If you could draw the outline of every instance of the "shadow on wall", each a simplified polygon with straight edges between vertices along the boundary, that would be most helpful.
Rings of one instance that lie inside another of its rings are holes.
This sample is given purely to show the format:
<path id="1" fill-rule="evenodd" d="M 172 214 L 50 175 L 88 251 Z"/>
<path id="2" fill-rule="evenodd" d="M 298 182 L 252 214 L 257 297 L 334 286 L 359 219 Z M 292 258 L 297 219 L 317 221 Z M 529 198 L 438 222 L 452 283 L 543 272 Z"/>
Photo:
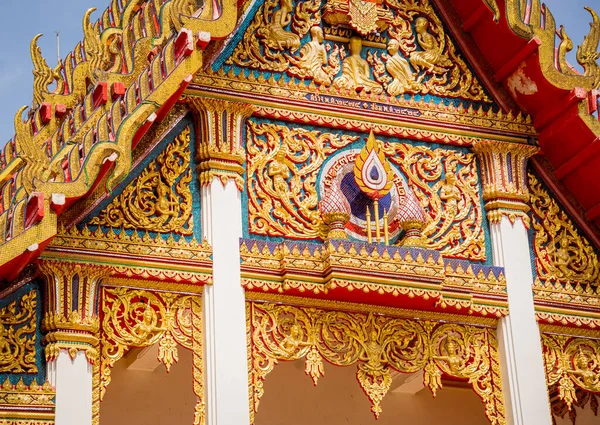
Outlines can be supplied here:
<path id="1" fill-rule="evenodd" d="M 255 425 L 396 425 L 400 423 L 415 425 L 490 425 L 484 413 L 484 405 L 470 387 L 464 386 L 460 382 L 460 387 L 445 387 L 438 391 L 435 400 L 428 389 L 423 389 L 415 395 L 394 392 L 393 388 L 398 384 L 392 382 L 392 390 L 383 398 L 381 416 L 376 420 L 370 410 L 371 405 L 356 379 L 356 365 L 345 367 L 337 367 L 325 364 L 325 377 L 320 378 L 318 385 L 314 387 L 310 378 L 304 374 L 304 360 L 290 362 L 283 362 L 277 365 L 267 377 L 264 385 L 265 393 L 261 399 L 259 410 L 255 417 Z M 404 380 L 407 375 L 401 375 L 394 379 Z"/>
<path id="2" fill-rule="evenodd" d="M 172 366 L 170 373 L 167 373 L 164 366 L 156 360 L 159 348 L 155 345 L 144 350 L 136 349 L 131 351 L 116 363 L 111 374 L 112 380 L 108 386 L 104 399 L 100 405 L 100 425 L 189 425 L 193 423 L 196 398 L 193 392 L 192 373 L 192 352 L 178 346 L 179 362 Z"/>

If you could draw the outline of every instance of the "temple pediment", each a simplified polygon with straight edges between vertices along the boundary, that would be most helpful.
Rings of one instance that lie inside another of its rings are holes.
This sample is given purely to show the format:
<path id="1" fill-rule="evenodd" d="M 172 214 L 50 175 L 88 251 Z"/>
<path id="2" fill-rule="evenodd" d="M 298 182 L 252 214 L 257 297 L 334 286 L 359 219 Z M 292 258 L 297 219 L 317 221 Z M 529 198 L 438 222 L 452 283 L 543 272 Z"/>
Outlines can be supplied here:
<path id="1" fill-rule="evenodd" d="M 233 36 L 225 43 L 217 58 L 212 61 L 211 70 L 248 82 L 264 79 L 273 82 L 284 81 L 288 88 L 308 88 L 320 94 L 335 95 L 346 98 L 375 99 L 387 104 L 398 104 L 407 99 L 420 101 L 450 104 L 457 106 L 463 101 L 466 109 L 469 105 L 476 109 L 483 106 L 486 111 L 493 105 L 492 97 L 468 63 L 449 30 L 430 1 L 399 1 L 393 0 L 378 2 L 363 0 L 341 1 L 337 0 L 315 1 L 271 0 L 251 3 Z"/>

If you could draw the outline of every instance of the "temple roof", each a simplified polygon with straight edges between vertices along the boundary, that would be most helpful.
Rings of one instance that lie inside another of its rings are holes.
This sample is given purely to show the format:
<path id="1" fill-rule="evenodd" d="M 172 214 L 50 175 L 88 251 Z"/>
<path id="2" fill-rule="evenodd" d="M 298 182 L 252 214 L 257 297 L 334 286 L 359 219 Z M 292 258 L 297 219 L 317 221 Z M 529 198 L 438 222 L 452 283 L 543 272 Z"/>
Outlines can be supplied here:
<path id="1" fill-rule="evenodd" d="M 0 158 L 0 279 L 11 280 L 36 258 L 57 232 L 59 215 L 101 183 L 110 191 L 128 175 L 132 165 L 132 152 L 144 134 L 162 120 L 215 49 L 219 40 L 231 34 L 238 21 L 238 8 L 245 7 L 234 0 L 225 0 L 219 10 L 206 6 L 199 15 L 194 12 L 196 2 L 188 0 L 113 0 L 97 22 L 90 22 L 91 10 L 85 14 L 83 23 L 85 38 L 55 69 L 49 69 L 37 45 L 37 35 L 31 42 L 31 54 L 34 68 L 33 103 L 24 117 L 25 106 L 15 116 L 15 136 L 6 146 Z M 494 87 L 492 95 L 506 114 L 531 114 L 543 154 L 533 163 L 596 245 L 600 247 L 600 191 L 598 143 L 600 124 L 596 118 L 600 85 L 600 69 L 597 64 L 600 21 L 592 11 L 593 22 L 589 35 L 578 49 L 577 58 L 586 71 L 582 76 L 567 64 L 565 54 L 574 47 L 563 30 L 558 34 L 551 12 L 534 0 L 528 8 L 525 0 L 437 0 L 436 6 L 471 64 L 488 87 Z"/>

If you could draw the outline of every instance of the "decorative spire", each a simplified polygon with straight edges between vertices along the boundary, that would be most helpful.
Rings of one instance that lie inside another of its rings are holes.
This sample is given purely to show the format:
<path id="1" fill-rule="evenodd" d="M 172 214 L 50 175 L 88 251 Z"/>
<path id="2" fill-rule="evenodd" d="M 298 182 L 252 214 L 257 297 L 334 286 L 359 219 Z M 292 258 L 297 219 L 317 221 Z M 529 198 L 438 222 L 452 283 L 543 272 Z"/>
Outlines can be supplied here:
<path id="1" fill-rule="evenodd" d="M 324 223 L 330 228 L 326 239 L 348 239 L 345 229 L 345 225 L 349 221 L 350 215 L 350 206 L 347 200 L 341 191 L 338 184 L 335 181 L 326 191 L 322 201 L 319 203 L 319 207 Z"/>
<path id="2" fill-rule="evenodd" d="M 424 243 L 422 232 L 427 222 L 427 218 L 424 210 L 413 191 L 407 186 L 405 195 L 401 197 L 400 206 L 398 210 L 398 217 L 400 225 L 405 232 L 404 236 L 398 244 L 404 246 L 411 246 L 422 247 Z"/>

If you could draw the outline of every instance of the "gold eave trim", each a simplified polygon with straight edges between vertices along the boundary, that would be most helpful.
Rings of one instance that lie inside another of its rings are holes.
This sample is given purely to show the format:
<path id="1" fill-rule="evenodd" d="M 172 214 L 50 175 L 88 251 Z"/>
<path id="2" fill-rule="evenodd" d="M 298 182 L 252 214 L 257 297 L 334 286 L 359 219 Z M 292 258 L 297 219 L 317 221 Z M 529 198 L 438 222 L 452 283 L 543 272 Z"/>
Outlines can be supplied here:
<path id="1" fill-rule="evenodd" d="M 468 324 L 488 327 L 496 329 L 498 317 L 487 317 L 421 310 L 413 310 L 402 308 L 360 303 L 294 296 L 281 294 L 276 294 L 258 291 L 245 291 L 246 301 L 263 302 L 273 302 L 283 304 L 323 308 L 333 310 L 340 310 L 354 312 L 383 314 L 397 317 L 404 318 L 438 321 L 446 321 L 459 324 Z"/>

